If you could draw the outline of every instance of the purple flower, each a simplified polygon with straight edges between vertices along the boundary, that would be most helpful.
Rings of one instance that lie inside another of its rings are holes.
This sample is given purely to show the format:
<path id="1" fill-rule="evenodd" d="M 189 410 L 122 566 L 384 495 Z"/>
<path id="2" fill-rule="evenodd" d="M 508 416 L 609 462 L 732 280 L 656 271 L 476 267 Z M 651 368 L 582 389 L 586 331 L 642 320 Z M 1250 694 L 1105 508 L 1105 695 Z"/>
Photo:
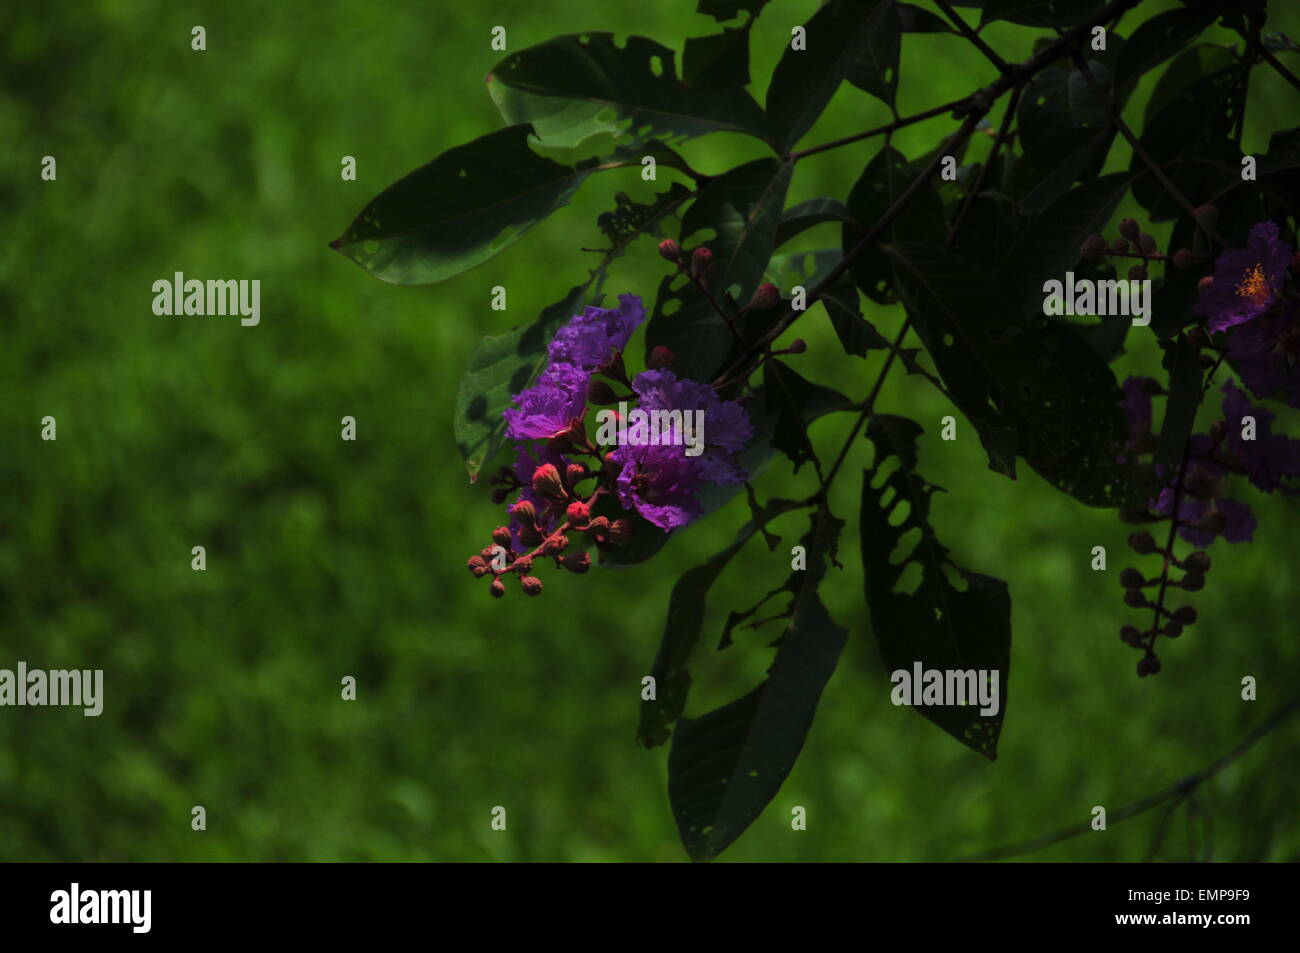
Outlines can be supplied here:
<path id="1" fill-rule="evenodd" d="M 1227 340 L 1227 354 L 1230 362 L 1240 375 L 1243 382 L 1255 395 L 1262 398 L 1275 397 L 1296 408 L 1300 408 L 1300 325 L 1300 309 L 1291 301 L 1281 313 L 1264 315 L 1237 328 Z"/>
<path id="2" fill-rule="evenodd" d="M 1217 259 L 1212 283 L 1197 303 L 1193 313 L 1208 317 L 1207 328 L 1213 333 L 1248 322 L 1269 310 L 1279 298 L 1293 250 L 1280 240 L 1278 226 L 1271 222 L 1261 222 L 1252 227 L 1246 248 L 1226 251 Z"/>
<path id="3" fill-rule="evenodd" d="M 567 430 L 574 418 L 582 418 L 585 413 L 586 395 L 590 374 L 574 364 L 552 363 L 539 377 L 533 386 L 514 396 L 514 402 L 519 406 L 502 411 L 507 423 L 507 435 L 515 439 L 547 439 Z"/>
<path id="4" fill-rule="evenodd" d="M 701 479 L 701 469 L 695 459 L 685 456 L 682 447 L 661 445 L 624 445 L 609 454 L 621 467 L 617 480 L 617 491 L 620 502 L 628 510 L 634 509 L 649 522 L 666 531 L 685 526 L 701 514 L 702 508 L 697 496 Z"/>
<path id="5" fill-rule="evenodd" d="M 719 484 L 736 484 L 744 481 L 746 474 L 734 457 L 753 438 L 753 426 L 744 409 L 735 402 L 721 400 L 711 386 L 686 379 L 678 379 L 670 369 L 659 369 L 642 372 L 632 381 L 633 389 L 640 400 L 640 407 L 646 411 L 662 410 L 702 411 L 704 450 L 696 459 L 703 480 Z"/>
<path id="6" fill-rule="evenodd" d="M 1226 420 L 1226 433 L 1224 445 L 1229 461 L 1240 465 L 1252 484 L 1266 493 L 1279 489 L 1289 493 L 1300 493 L 1300 489 L 1285 487 L 1283 481 L 1300 475 L 1300 440 L 1269 433 L 1275 414 L 1262 407 L 1253 407 L 1242 392 L 1229 380 L 1223 387 L 1225 395 L 1223 410 Z M 1243 439 L 1243 419 L 1248 416 L 1254 418 L 1253 439 Z"/>
<path id="7" fill-rule="evenodd" d="M 1248 506 L 1229 498 L 1205 499 L 1190 497 L 1185 493 L 1179 504 L 1178 518 L 1180 535 L 1195 546 L 1204 547 L 1210 545 L 1220 533 L 1228 543 L 1251 541 L 1257 522 Z M 1157 514 L 1168 515 L 1172 512 L 1175 490 L 1171 487 L 1162 490 L 1153 509 Z"/>
<path id="8" fill-rule="evenodd" d="M 576 365 L 589 372 L 594 371 L 607 364 L 624 348 L 634 331 L 646 318 L 640 297 L 632 294 L 619 295 L 619 307 L 610 309 L 587 307 L 556 332 L 549 346 L 550 361 L 554 364 L 564 363 Z"/>

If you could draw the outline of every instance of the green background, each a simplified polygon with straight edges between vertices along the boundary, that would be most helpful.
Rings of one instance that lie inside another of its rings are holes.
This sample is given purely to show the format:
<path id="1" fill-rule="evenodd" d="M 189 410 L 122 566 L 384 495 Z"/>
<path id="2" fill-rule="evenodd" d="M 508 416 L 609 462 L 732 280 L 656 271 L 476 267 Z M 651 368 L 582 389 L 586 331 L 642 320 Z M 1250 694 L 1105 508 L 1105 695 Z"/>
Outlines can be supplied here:
<path id="1" fill-rule="evenodd" d="M 500 127 L 482 78 L 502 54 L 489 49 L 491 27 L 505 25 L 510 51 L 579 29 L 645 34 L 673 46 L 717 27 L 686 3 L 222 3 L 5 4 L 0 17 L 0 201 L 7 235 L 0 261 L 0 667 L 104 668 L 105 711 L 95 719 L 74 708 L 0 708 L 0 859 L 21 860 L 684 860 L 666 798 L 666 751 L 634 744 L 640 684 L 657 648 L 674 577 L 725 544 L 745 517 L 743 500 L 674 539 L 653 562 L 627 570 L 544 576 L 545 594 L 494 601 L 464 567 L 502 518 L 485 485 L 468 485 L 450 433 L 459 370 L 479 338 L 527 321 L 585 275 L 613 189 L 649 195 L 635 168 L 591 178 L 572 204 L 491 262 L 437 287 L 400 288 L 378 282 L 326 246 L 376 192 L 445 149 Z M 997 763 L 987 763 L 915 713 L 893 706 L 866 618 L 854 525 L 867 443 L 859 440 L 831 504 L 850 525 L 822 596 L 851 638 L 797 766 L 768 809 L 723 860 L 944 860 L 1089 819 L 1094 804 L 1114 809 L 1206 765 L 1294 692 L 1300 670 L 1293 577 L 1297 550 L 1294 502 L 1245 492 L 1261 522 L 1253 544 L 1215 546 L 1207 588 L 1193 598 L 1202 620 L 1163 651 L 1164 673 L 1139 681 L 1119 625 L 1144 619 L 1120 602 L 1128 526 L 1053 491 L 1024 466 L 1016 483 L 988 471 L 977 438 L 960 416 L 956 442 L 938 440 L 944 402 L 918 378 L 894 375 L 878 406 L 922 423 L 921 471 L 951 491 L 935 499 L 934 525 L 961 565 L 1008 580 L 1014 627 L 1008 709 Z M 1175 816 L 1160 859 L 1296 860 L 1300 721 L 1285 724 L 1198 793 L 1195 813 Z M 711 652 L 724 617 L 783 580 L 804 515 L 778 525 L 786 545 L 772 554 L 755 541 L 715 586 L 690 715 L 749 691 L 770 661 L 770 630 L 741 633 L 735 649 Z M 957 37 L 905 36 L 898 108 L 912 113 L 992 81 L 992 69 Z M 177 271 L 193 277 L 261 279 L 262 324 L 243 328 L 235 317 L 155 317 L 150 284 Z M 880 362 L 843 356 L 819 307 L 795 329 L 811 347 L 793 366 L 862 397 Z M 1035 860 L 1143 859 L 1149 853 L 1161 811 L 1028 855 Z M 844 195 L 880 142 L 869 141 L 800 162 L 790 199 Z M 1299 113 L 1296 93 L 1263 67 L 1253 75 L 1244 149 L 1258 151 Z M 816 0 L 773 0 L 753 32 L 757 98 L 793 26 L 813 14 Z M 813 145 L 888 121 L 884 106 L 846 84 L 802 144 Z M 665 266 L 644 238 L 616 265 L 605 291 L 652 295 Z M 716 173 L 764 151 L 758 142 L 713 135 L 683 148 L 695 167 Z M 1025 59 L 1041 32 L 998 23 L 983 35 L 1008 58 Z M 1118 373 L 1159 373 L 1159 353 L 1149 333 L 1136 328 Z M 759 483 L 765 495 L 806 493 L 813 475 L 778 460 Z M 905 130 L 893 142 L 911 156 L 932 148 L 953 124 L 943 117 Z M 837 414 L 812 428 L 824 455 L 837 449 L 852 420 Z M 837 228 L 820 226 L 803 247 L 835 245 Z M 873 307 L 867 315 L 889 333 L 902 315 Z M 1242 676 L 1259 679 L 1259 702 L 1240 700 Z M 1136 122 L 1155 75 L 1149 73 L 1128 112 Z M 1174 3 L 1147 2 L 1120 32 Z M 1095 545 L 1108 547 L 1109 571 L 1088 569 Z M 40 158 L 57 157 L 58 181 L 40 181 Z M 1300 36 L 1295 9 L 1268 26 Z M 509 291 L 505 314 L 487 307 L 496 284 Z M 357 418 L 357 442 L 340 440 L 341 416 Z M 192 25 L 206 26 L 207 52 L 190 50 Z M 190 570 L 192 546 L 207 547 L 207 572 Z M 493 806 L 508 808 L 508 831 L 490 830 Z M 57 417 L 57 442 L 39 439 L 43 416 Z M 343 155 L 357 157 L 357 181 L 340 180 Z M 357 701 L 340 700 L 342 676 L 357 678 Z M 190 830 L 194 804 L 207 808 L 207 831 Z M 793 806 L 807 808 L 808 830 L 791 831 Z M 1300 434 L 1295 415 L 1281 415 L 1279 430 Z"/>

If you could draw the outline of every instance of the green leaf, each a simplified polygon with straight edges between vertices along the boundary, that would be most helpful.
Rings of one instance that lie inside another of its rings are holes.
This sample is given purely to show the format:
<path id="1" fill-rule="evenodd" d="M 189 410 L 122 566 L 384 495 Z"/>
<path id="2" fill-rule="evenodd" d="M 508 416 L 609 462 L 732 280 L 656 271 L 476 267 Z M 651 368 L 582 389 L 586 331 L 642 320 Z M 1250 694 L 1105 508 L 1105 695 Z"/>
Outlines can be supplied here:
<path id="1" fill-rule="evenodd" d="M 835 221 L 854 223 L 852 224 L 861 231 L 861 226 L 852 215 L 844 204 L 832 198 L 818 196 L 784 210 L 780 218 L 773 246 L 778 248 L 806 230 L 820 224 Z"/>
<path id="2" fill-rule="evenodd" d="M 1011 187 L 1012 193 L 1022 210 L 1031 214 L 1040 212 L 1068 190 L 1075 181 L 1090 174 L 1103 162 L 1116 133 L 1112 126 L 1099 127 L 1079 125 L 1071 111 L 1071 85 L 1084 82 L 1082 74 L 1073 69 L 1049 68 L 1038 74 L 1026 88 L 1017 110 L 1017 120 L 1023 153 L 1015 165 Z M 1078 99 L 1081 106 L 1091 106 L 1093 110 L 1082 113 L 1097 118 L 1095 101 L 1086 100 L 1081 92 Z"/>
<path id="3" fill-rule="evenodd" d="M 974 670 L 998 677 L 997 711 L 983 716 L 979 703 L 947 707 L 921 706 L 918 712 L 976 752 L 993 761 L 1006 709 L 1011 644 L 1010 597 L 1005 581 L 967 571 L 954 564 L 929 522 L 931 496 L 941 489 L 916 474 L 917 457 L 916 439 L 923 429 L 909 418 L 878 414 L 869 421 L 866 435 L 875 445 L 874 467 L 864 472 L 860 514 L 860 538 L 865 579 L 865 595 L 875 637 L 887 672 L 906 672 L 910 679 L 918 662 L 922 671 L 963 672 Z M 910 594 L 901 588 L 905 572 L 914 565 L 920 568 L 920 582 Z M 915 529 L 920 533 L 913 549 L 903 544 L 903 536 Z M 882 479 L 884 463 L 893 456 L 899 466 Z"/>
<path id="4" fill-rule="evenodd" d="M 530 127 L 518 124 L 449 150 L 397 182 L 375 197 L 331 246 L 383 281 L 404 285 L 441 282 L 484 262 L 514 242 L 545 217 L 566 204 L 595 165 L 577 169 L 534 154 L 527 144 Z"/>
<path id="5" fill-rule="evenodd" d="M 851 69 L 860 79 L 873 75 L 881 87 L 888 85 L 886 102 L 892 105 L 894 88 L 897 81 L 897 50 L 898 22 L 889 0 L 830 0 L 805 24 L 807 49 L 794 49 L 788 45 L 776 67 L 766 96 L 766 112 L 770 121 L 775 147 L 782 153 L 789 151 L 813 125 Z M 893 37 L 894 61 L 891 84 L 886 84 L 874 71 L 888 57 L 889 36 Z"/>
<path id="6" fill-rule="evenodd" d="M 851 213 L 858 222 L 868 227 L 880 219 L 918 175 L 902 154 L 885 144 L 865 167 L 850 193 L 847 204 Z M 906 207 L 892 222 L 881 237 L 882 242 L 913 241 L 938 244 L 946 239 L 947 229 L 942 200 L 928 183 L 920 188 Z M 880 247 L 866 248 L 851 261 L 849 271 L 860 289 L 871 300 L 880 304 L 891 304 L 895 299 L 892 265 Z M 841 242 L 844 254 L 848 254 L 862 237 L 859 229 L 846 223 L 842 230 Z"/>
<path id="7" fill-rule="evenodd" d="M 914 26 L 918 23 L 927 23 L 923 17 L 906 13 L 892 0 L 884 0 L 876 5 L 868 17 L 868 35 L 860 45 L 860 53 L 848 66 L 845 77 L 852 85 L 894 107 L 899 77 L 900 51 L 904 17 L 908 18 Z M 914 32 L 934 32 L 932 27 Z"/>
<path id="8" fill-rule="evenodd" d="M 1202 12 L 1182 8 L 1163 12 L 1142 23 L 1128 39 L 1119 57 L 1117 69 L 1117 86 L 1123 91 L 1131 91 L 1145 74 L 1187 47 L 1192 40 L 1213 23 L 1215 18 Z"/>
<path id="9" fill-rule="evenodd" d="M 677 79 L 673 51 L 645 37 L 630 36 L 622 49 L 616 45 L 613 34 L 596 32 L 561 36 L 507 56 L 487 77 L 488 90 L 505 120 L 510 123 L 530 122 L 543 145 L 573 148 L 592 135 L 613 134 L 620 144 L 633 145 L 652 139 L 671 141 L 722 131 L 742 132 L 765 139 L 766 118 L 745 89 L 687 90 Z"/>
<path id="10" fill-rule="evenodd" d="M 670 727 L 683 713 L 692 680 L 687 666 L 701 635 L 709 590 L 731 560 L 758 531 L 757 523 L 749 522 L 740 531 L 732 544 L 703 563 L 688 570 L 678 578 L 670 594 L 664 632 L 658 653 L 649 672 L 656 684 L 655 699 L 641 702 L 638 742 L 649 749 L 663 744 L 671 736 Z"/>
<path id="11" fill-rule="evenodd" d="M 1113 173 L 1068 191 L 1023 228 L 1007 252 L 998 277 L 998 284 L 1006 290 L 1006 299 L 1020 314 L 1042 313 L 1043 283 L 1049 279 L 1064 280 L 1066 271 L 1080 260 L 1082 244 L 1088 236 L 1102 232 L 1129 188 L 1131 177 L 1124 173 Z"/>
<path id="12" fill-rule="evenodd" d="M 850 274 L 845 273 L 818 296 L 846 353 L 864 358 L 868 350 L 888 348 L 889 343 L 863 315 L 861 311 L 857 288 Z M 779 288 L 789 290 L 800 284 L 809 293 L 842 261 L 843 252 L 836 248 L 774 255 L 769 262 L 767 278 Z"/>
<path id="13" fill-rule="evenodd" d="M 795 473 L 806 462 L 817 458 L 807 432 L 808 424 L 819 417 L 835 411 L 853 409 L 857 404 L 834 389 L 812 383 L 787 365 L 774 359 L 769 359 L 764 366 L 764 381 L 768 412 L 776 418 L 775 428 L 771 441 L 773 447 L 787 455 L 794 465 Z"/>
<path id="14" fill-rule="evenodd" d="M 905 33 L 956 33 L 956 29 L 943 18 L 923 8 L 910 3 L 899 2 L 895 4 L 901 30 Z"/>
<path id="15" fill-rule="evenodd" d="M 684 248 L 692 236 L 711 229 L 715 237 L 703 243 L 714 254 L 708 278 L 709 291 L 720 306 L 734 314 L 735 304 L 724 301 L 728 294 L 743 306 L 759 285 L 769 261 L 792 172 L 792 163 L 769 158 L 747 163 L 711 180 L 683 216 L 680 239 Z M 660 286 L 655 308 L 646 332 L 646 349 L 665 344 L 676 353 L 675 370 L 679 376 L 708 382 L 721 367 L 735 341 L 723 318 L 684 275 L 666 276 Z"/>
<path id="16" fill-rule="evenodd" d="M 571 289 L 563 298 L 544 309 L 536 322 L 500 335 L 485 337 L 471 354 L 460 381 L 453 423 L 457 444 L 473 483 L 482 468 L 504 445 L 505 422 L 501 413 L 510 406 L 513 396 L 530 385 L 546 364 L 548 341 L 554 331 L 584 306 L 589 285 L 579 285 Z"/>
<path id="17" fill-rule="evenodd" d="M 1117 461 L 1127 432 L 1120 392 L 1111 368 L 1079 334 L 1040 315 L 1028 321 L 1008 305 L 990 276 L 977 265 L 938 247 L 901 243 L 889 249 L 899 270 L 900 290 L 916 329 L 955 401 L 980 432 L 994 469 L 1005 472 L 1006 428 L 1014 428 L 1016 452 L 1050 483 L 1089 506 L 1119 507 L 1144 502 L 1149 490 L 1139 471 Z"/>
<path id="18" fill-rule="evenodd" d="M 1163 364 L 1169 375 L 1170 389 L 1165 408 L 1165 414 L 1154 459 L 1155 464 L 1177 465 L 1191 434 L 1203 395 L 1200 351 L 1186 336 L 1180 335 L 1175 339 L 1166 343 Z"/>
<path id="19" fill-rule="evenodd" d="M 825 557 L 836 528 L 827 531 L 825 521 L 834 518 L 819 513 L 802 541 L 809 560 L 794 596 L 791 615 L 767 678 L 747 696 L 695 719 L 682 718 L 676 729 L 668 761 L 669 795 L 681 838 L 692 860 L 705 862 L 717 856 L 742 834 L 774 797 L 796 761 L 811 725 L 822 691 L 834 672 L 848 632 L 833 622 L 816 591 L 826 572 Z"/>
<path id="20" fill-rule="evenodd" d="M 740 27 L 724 29 L 721 33 L 686 39 L 683 50 L 683 84 L 693 90 L 729 89 L 749 85 L 749 35 L 752 19 Z"/>

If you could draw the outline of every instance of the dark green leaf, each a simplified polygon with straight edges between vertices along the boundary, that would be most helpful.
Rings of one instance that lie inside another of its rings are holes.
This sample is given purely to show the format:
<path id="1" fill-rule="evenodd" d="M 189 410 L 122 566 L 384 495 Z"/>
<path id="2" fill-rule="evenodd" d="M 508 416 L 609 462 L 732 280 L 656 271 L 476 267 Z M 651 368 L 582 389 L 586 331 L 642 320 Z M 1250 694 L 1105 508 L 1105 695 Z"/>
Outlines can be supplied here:
<path id="1" fill-rule="evenodd" d="M 758 816 L 775 795 L 797 759 L 810 728 L 822 692 L 836 666 L 848 632 L 831 619 L 816 591 L 826 571 L 827 531 L 818 520 L 834 518 L 817 515 L 813 529 L 802 539 L 809 559 L 793 601 L 792 613 L 766 680 L 746 696 L 698 718 L 684 718 L 678 723 L 668 761 L 669 795 L 681 838 L 692 860 L 707 861 L 724 851 Z"/>
<path id="2" fill-rule="evenodd" d="M 807 229 L 830 221 L 850 222 L 860 229 L 860 225 L 853 217 L 846 206 L 834 199 L 825 196 L 808 200 L 785 210 L 779 220 L 774 246 L 778 248 Z"/>
<path id="3" fill-rule="evenodd" d="M 630 36 L 622 49 L 615 44 L 613 34 L 595 32 L 560 36 L 506 57 L 487 77 L 489 91 L 507 123 L 531 122 L 540 141 L 547 146 L 571 147 L 596 134 L 611 133 L 623 144 L 636 144 L 652 139 L 675 140 L 721 131 L 744 132 L 764 139 L 767 119 L 745 89 L 687 90 L 677 79 L 672 50 L 644 37 Z"/>
<path id="4" fill-rule="evenodd" d="M 749 44 L 750 20 L 740 27 L 724 29 L 721 33 L 686 39 L 683 51 L 683 81 L 686 87 L 693 90 L 727 89 L 747 86 L 750 81 L 749 68 Z"/>
<path id="5" fill-rule="evenodd" d="M 845 77 L 849 83 L 886 103 L 892 109 L 895 104 L 898 81 L 903 20 L 906 15 L 915 27 L 917 22 L 930 24 L 934 22 L 904 12 L 891 0 L 881 0 L 868 17 L 868 35 L 860 45 L 859 55 L 849 64 Z M 915 32 L 931 32 L 924 29 Z"/>
<path id="6" fill-rule="evenodd" d="M 864 472 L 860 517 L 860 532 L 866 596 L 872 627 L 887 672 L 906 672 L 910 678 L 916 665 L 945 672 L 981 671 L 998 677 L 997 712 L 982 716 L 979 703 L 948 707 L 922 706 L 917 711 L 980 755 L 993 761 L 1006 709 L 1011 635 L 1009 593 L 1005 581 L 960 569 L 939 541 L 929 521 L 931 495 L 939 489 L 916 474 L 918 424 L 904 417 L 877 415 L 870 420 L 866 435 L 875 445 L 874 467 Z M 912 563 L 921 567 L 920 584 L 910 593 L 898 589 L 903 576 Z M 920 537 L 910 551 L 901 543 L 904 535 L 915 529 Z M 877 486 L 888 458 L 896 457 L 899 465 Z"/>
<path id="7" fill-rule="evenodd" d="M 1069 27 L 1086 22 L 1106 7 L 1106 0 L 985 0 L 981 25 L 994 20 L 1007 20 L 1022 25 L 1040 27 Z"/>
<path id="8" fill-rule="evenodd" d="M 1126 506 L 1144 500 L 1148 490 L 1138 471 L 1117 461 L 1126 432 L 1119 388 L 1110 367 L 1078 334 L 1039 315 L 1028 321 L 1010 307 L 990 276 L 974 264 L 940 248 L 905 243 L 890 247 L 899 271 L 900 288 L 911 319 L 955 401 L 980 432 L 994 469 L 1005 472 L 1006 428 L 1014 428 L 1016 452 L 1053 485 L 1091 506 Z"/>
<path id="9" fill-rule="evenodd" d="M 795 472 L 807 461 L 817 459 L 807 432 L 808 423 L 826 413 L 854 408 L 854 402 L 835 390 L 811 382 L 780 361 L 769 359 L 764 366 L 764 381 L 768 412 L 776 418 L 775 428 L 771 441 L 773 447 L 787 455 L 793 463 Z"/>
<path id="10" fill-rule="evenodd" d="M 1189 43 L 1214 21 L 1214 16 L 1183 8 L 1163 12 L 1142 23 L 1129 38 L 1119 58 L 1117 69 L 1117 85 L 1121 90 L 1132 91 L 1144 74 L 1187 47 Z"/>
<path id="11" fill-rule="evenodd" d="M 892 34 L 896 58 L 898 22 L 888 0 L 830 0 L 805 24 L 807 49 L 786 48 L 774 72 L 766 97 L 766 108 L 776 148 L 783 153 L 791 149 L 811 127 L 832 97 L 849 70 L 866 58 L 871 65 L 860 66 L 861 73 L 870 72 L 887 51 L 881 48 L 867 49 L 880 41 L 876 34 L 883 31 L 886 38 Z M 892 79 L 896 86 L 897 72 L 895 64 Z M 892 103 L 892 88 L 886 102 Z"/>
<path id="12" fill-rule="evenodd" d="M 1042 313 L 1043 283 L 1052 279 L 1064 281 L 1066 272 L 1081 258 L 1081 247 L 1086 238 L 1103 230 L 1129 188 L 1130 177 L 1124 173 L 1113 173 L 1070 190 L 1022 229 L 1006 254 L 1004 264 L 998 276 L 998 282 L 1006 291 L 1006 301 L 1021 314 Z"/>
<path id="13" fill-rule="evenodd" d="M 491 258 L 569 200 L 593 167 L 575 169 L 536 155 L 527 144 L 530 128 L 523 124 L 495 132 L 448 151 L 395 183 L 372 200 L 332 246 L 382 281 L 405 285 L 434 283 L 455 276 Z"/>
<path id="14" fill-rule="evenodd" d="M 724 302 L 728 293 L 740 304 L 746 304 L 761 281 L 771 253 L 792 170 L 792 163 L 771 159 L 760 159 L 731 170 L 709 182 L 683 216 L 680 239 L 684 247 L 693 235 L 711 229 L 716 237 L 704 243 L 714 253 L 708 279 L 710 292 L 720 305 L 734 313 L 735 307 Z M 680 376 L 707 382 L 719 370 L 735 339 L 707 299 L 682 275 L 664 278 L 646 334 L 647 349 L 664 344 L 677 354 L 675 369 Z"/>
<path id="15" fill-rule="evenodd" d="M 955 33 L 954 27 L 941 17 L 923 8 L 910 3 L 899 2 L 895 4 L 902 33 L 934 33 L 938 32 Z"/>
<path id="16" fill-rule="evenodd" d="M 711 16 L 720 23 L 736 18 L 742 10 L 748 13 L 755 18 L 770 0 L 700 0 L 697 9 L 698 13 Z"/>
<path id="17" fill-rule="evenodd" d="M 917 172 L 897 150 L 885 144 L 865 167 L 849 195 L 848 208 L 856 220 L 868 229 L 881 218 L 917 176 Z M 920 188 L 906 207 L 893 221 L 881 237 L 882 241 L 913 241 L 940 244 L 946 239 L 947 227 L 942 201 L 929 184 Z M 851 261 L 849 271 L 863 293 L 871 300 L 881 304 L 893 303 L 894 295 L 892 266 L 884 252 L 876 247 L 863 250 Z M 842 248 L 847 255 L 862 237 L 859 229 L 846 223 L 842 231 Z"/>
<path id="18" fill-rule="evenodd" d="M 1185 336 L 1181 336 L 1165 344 L 1164 366 L 1169 375 L 1170 389 L 1165 408 L 1165 414 L 1154 459 L 1156 464 L 1176 465 L 1181 457 L 1192 431 L 1203 392 L 1199 349 Z"/>

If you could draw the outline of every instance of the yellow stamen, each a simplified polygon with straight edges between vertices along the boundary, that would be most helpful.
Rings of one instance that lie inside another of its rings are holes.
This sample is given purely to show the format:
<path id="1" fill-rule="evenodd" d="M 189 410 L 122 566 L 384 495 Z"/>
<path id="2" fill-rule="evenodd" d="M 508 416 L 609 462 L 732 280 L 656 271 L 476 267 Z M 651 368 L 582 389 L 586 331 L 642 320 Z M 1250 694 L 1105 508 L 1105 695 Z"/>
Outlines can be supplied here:
<path id="1" fill-rule="evenodd" d="M 1250 299 L 1257 304 L 1262 304 L 1267 302 L 1271 296 L 1271 291 L 1261 265 L 1257 264 L 1243 274 L 1243 278 L 1237 285 L 1235 290 L 1239 297 Z"/>

